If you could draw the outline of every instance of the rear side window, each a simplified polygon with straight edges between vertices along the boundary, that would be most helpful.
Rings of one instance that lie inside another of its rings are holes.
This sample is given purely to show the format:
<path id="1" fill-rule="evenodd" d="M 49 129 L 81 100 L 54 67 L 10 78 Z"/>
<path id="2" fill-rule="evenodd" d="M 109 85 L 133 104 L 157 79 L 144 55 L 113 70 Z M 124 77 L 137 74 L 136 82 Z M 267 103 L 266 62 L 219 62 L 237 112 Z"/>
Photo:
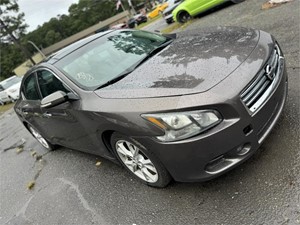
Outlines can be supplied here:
<path id="1" fill-rule="evenodd" d="M 24 94 L 26 98 L 26 99 L 31 100 L 40 100 L 40 96 L 38 91 L 37 86 L 35 75 L 36 74 L 32 74 L 28 76 L 24 82 Z"/>
<path id="2" fill-rule="evenodd" d="M 41 71 L 37 71 L 38 84 L 39 84 L 40 89 L 43 98 L 57 91 L 62 91 L 66 93 L 70 92 L 70 91 L 66 89 L 62 82 L 51 72 L 47 70 L 39 70 Z"/>

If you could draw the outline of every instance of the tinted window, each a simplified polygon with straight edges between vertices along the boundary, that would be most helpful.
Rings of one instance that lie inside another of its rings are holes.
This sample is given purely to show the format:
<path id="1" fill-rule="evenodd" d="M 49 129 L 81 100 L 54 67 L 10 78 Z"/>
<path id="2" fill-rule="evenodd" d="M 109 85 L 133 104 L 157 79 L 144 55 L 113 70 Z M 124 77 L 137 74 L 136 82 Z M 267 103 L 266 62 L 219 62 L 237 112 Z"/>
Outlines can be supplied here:
<path id="1" fill-rule="evenodd" d="M 42 95 L 42 97 L 45 97 L 57 91 L 63 91 L 66 93 L 70 92 L 65 88 L 63 84 L 54 74 L 47 70 L 41 70 L 37 72 L 37 76 L 39 85 Z"/>
<path id="2" fill-rule="evenodd" d="M 90 90 L 100 86 L 116 77 L 131 68 L 142 59 L 150 52 L 154 49 L 159 46 L 168 39 L 158 34 L 142 31 L 116 31 L 94 40 L 69 54 L 54 64 L 80 87 Z"/>
<path id="3" fill-rule="evenodd" d="M 24 94 L 26 98 L 26 99 L 31 100 L 39 100 L 40 98 L 37 87 L 35 74 L 32 74 L 28 76 L 24 82 Z"/>

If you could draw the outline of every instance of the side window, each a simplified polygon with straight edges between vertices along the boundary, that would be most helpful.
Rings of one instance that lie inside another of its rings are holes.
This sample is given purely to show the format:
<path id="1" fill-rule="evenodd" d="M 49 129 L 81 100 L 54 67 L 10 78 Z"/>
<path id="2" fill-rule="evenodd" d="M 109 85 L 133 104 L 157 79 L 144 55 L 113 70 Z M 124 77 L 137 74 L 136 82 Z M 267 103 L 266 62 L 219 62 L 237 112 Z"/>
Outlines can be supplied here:
<path id="1" fill-rule="evenodd" d="M 33 73 L 28 76 L 24 82 L 24 94 L 26 98 L 26 99 L 31 100 L 39 100 L 40 98 L 40 96 L 37 87 L 35 74 Z"/>
<path id="2" fill-rule="evenodd" d="M 58 79 L 57 78 L 54 74 L 47 70 L 41 70 L 37 72 L 38 83 L 42 94 L 42 97 L 45 97 L 57 91 L 63 91 L 66 93 L 70 92 L 70 91 L 66 89 L 62 82 Z"/>

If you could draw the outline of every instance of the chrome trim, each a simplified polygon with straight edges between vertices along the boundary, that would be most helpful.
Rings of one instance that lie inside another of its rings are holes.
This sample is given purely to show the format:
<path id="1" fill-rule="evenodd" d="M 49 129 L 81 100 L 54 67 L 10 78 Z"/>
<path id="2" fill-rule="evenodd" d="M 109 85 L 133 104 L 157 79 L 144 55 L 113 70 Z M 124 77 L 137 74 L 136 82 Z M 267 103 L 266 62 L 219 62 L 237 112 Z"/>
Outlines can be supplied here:
<path id="1" fill-rule="evenodd" d="M 242 93 L 241 98 L 242 98 L 246 95 L 248 95 L 246 94 L 250 91 L 249 90 L 253 89 L 254 85 L 255 87 L 259 81 L 264 75 L 264 70 L 262 70 L 255 81 Z"/>
<path id="2" fill-rule="evenodd" d="M 205 170 L 206 173 L 211 174 L 213 175 L 218 174 L 226 170 L 235 165 L 244 159 L 242 158 L 223 158 L 222 164 L 225 165 L 219 169 L 215 171 L 211 171 Z"/>
<path id="3" fill-rule="evenodd" d="M 281 76 L 279 76 L 283 73 L 279 74 L 278 75 L 279 70 L 283 65 L 283 58 L 280 58 L 280 64 L 276 72 L 276 75 L 273 81 L 269 87 L 265 92 L 258 100 L 250 109 L 251 112 L 253 112 L 261 106 L 265 101 L 272 92 L 278 83 L 279 79 L 280 81 Z M 282 70 L 281 72 L 283 72 Z"/>
<path id="4" fill-rule="evenodd" d="M 266 138 L 270 133 L 277 122 L 283 110 L 284 106 L 286 102 L 287 95 L 287 91 L 288 87 L 287 88 L 287 83 L 285 83 L 284 92 L 284 96 L 282 101 L 277 112 L 276 113 L 276 114 L 272 122 L 270 124 L 269 123 L 267 128 L 261 137 L 259 138 L 258 143 L 261 144 Z"/>
<path id="5" fill-rule="evenodd" d="M 252 114 L 259 109 L 271 94 L 277 85 L 281 77 L 284 63 L 284 58 L 281 54 L 280 48 L 276 43 L 274 48 L 266 64 L 262 70 L 258 74 L 255 79 L 242 93 L 240 97 L 245 106 L 249 109 Z"/>

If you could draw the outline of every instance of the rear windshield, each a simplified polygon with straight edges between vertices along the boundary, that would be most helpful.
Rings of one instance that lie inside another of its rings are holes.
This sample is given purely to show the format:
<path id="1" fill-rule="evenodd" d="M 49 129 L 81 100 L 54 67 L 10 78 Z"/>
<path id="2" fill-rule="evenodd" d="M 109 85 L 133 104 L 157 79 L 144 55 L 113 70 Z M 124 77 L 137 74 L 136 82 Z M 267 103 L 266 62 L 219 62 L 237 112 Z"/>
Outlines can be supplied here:
<path id="1" fill-rule="evenodd" d="M 148 53 L 159 46 L 167 40 L 167 38 L 158 34 L 143 31 L 133 30 L 123 30 L 121 31 L 115 31 L 90 42 L 83 46 L 56 62 L 55 66 L 59 68 L 65 75 L 81 88 L 88 90 L 93 90 L 125 72 L 145 57 L 146 57 Z"/>

